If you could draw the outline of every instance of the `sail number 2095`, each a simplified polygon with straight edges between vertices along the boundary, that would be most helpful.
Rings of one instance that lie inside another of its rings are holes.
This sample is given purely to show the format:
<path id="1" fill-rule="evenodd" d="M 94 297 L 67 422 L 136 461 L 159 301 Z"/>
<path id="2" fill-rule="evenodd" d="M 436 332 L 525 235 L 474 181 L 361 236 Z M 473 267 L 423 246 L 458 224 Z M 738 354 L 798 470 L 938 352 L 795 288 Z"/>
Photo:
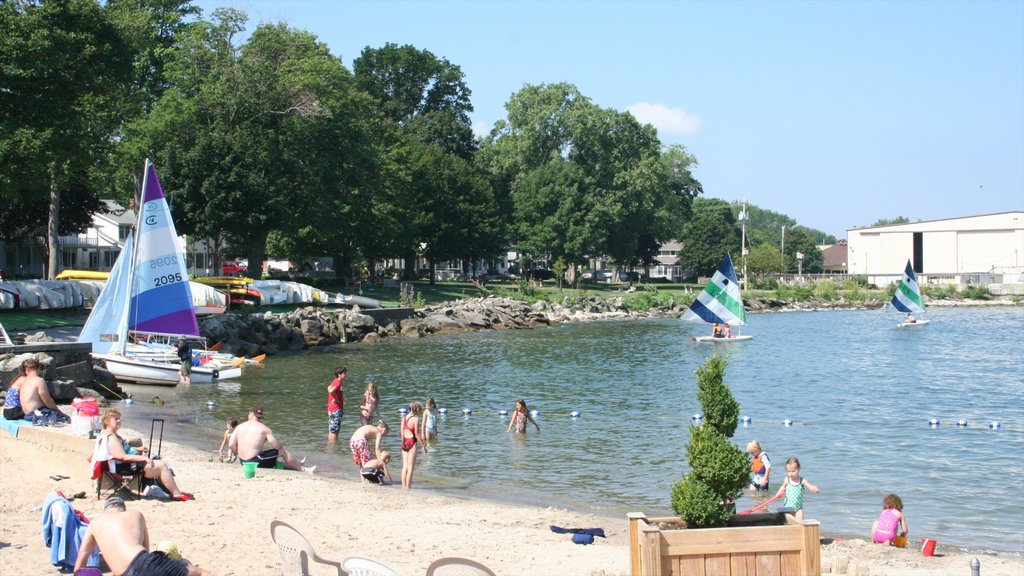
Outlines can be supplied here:
<path id="1" fill-rule="evenodd" d="M 182 277 L 181 273 L 174 273 L 176 274 L 171 274 L 160 276 L 154 278 L 155 287 L 159 287 L 173 283 L 182 281 Z"/>

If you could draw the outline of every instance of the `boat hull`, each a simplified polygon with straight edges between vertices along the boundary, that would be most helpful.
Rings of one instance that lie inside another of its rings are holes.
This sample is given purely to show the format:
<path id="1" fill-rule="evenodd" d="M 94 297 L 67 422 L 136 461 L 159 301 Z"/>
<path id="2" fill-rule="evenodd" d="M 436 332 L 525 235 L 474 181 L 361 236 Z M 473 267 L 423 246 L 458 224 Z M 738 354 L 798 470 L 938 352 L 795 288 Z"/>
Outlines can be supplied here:
<path id="1" fill-rule="evenodd" d="M 918 320 L 912 323 L 910 322 L 902 322 L 897 324 L 897 327 L 902 329 L 905 328 L 916 328 L 924 326 L 930 323 L 930 320 L 925 319 L 923 320 Z"/>
<path id="2" fill-rule="evenodd" d="M 723 344 L 727 343 L 751 340 L 754 337 L 750 335 L 734 335 L 729 337 L 698 336 L 691 337 L 691 341 L 701 343 L 719 343 Z"/>
<path id="3" fill-rule="evenodd" d="M 117 381 L 122 382 L 168 386 L 176 386 L 179 381 L 178 373 L 179 365 L 177 364 L 136 359 L 115 354 L 101 354 L 93 353 L 93 357 L 104 361 L 108 370 L 114 375 Z M 236 367 L 222 369 L 199 366 L 192 368 L 191 381 L 195 383 L 209 383 L 241 377 L 241 369 Z"/>

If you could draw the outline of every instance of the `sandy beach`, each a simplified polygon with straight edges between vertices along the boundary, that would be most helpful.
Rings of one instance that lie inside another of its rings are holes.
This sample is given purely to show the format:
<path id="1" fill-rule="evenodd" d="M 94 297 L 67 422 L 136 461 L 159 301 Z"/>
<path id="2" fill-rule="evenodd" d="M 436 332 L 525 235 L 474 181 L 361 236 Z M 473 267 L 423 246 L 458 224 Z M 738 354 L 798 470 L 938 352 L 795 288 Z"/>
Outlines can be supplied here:
<path id="1" fill-rule="evenodd" d="M 378 486 L 281 470 L 260 470 L 256 478 L 246 481 L 238 464 L 221 463 L 209 453 L 165 442 L 162 452 L 184 490 L 194 493 L 196 500 L 182 503 L 145 499 L 129 502 L 129 506 L 146 514 L 152 541 L 173 540 L 187 558 L 219 575 L 280 575 L 280 560 L 269 530 L 271 520 L 282 519 L 302 532 L 322 557 L 339 561 L 348 556 L 368 556 L 388 564 L 403 575 L 423 574 L 431 561 L 444 556 L 462 556 L 477 559 L 501 575 L 575 575 L 588 576 L 629 574 L 627 519 L 600 517 L 555 508 L 523 507 L 402 490 L 399 486 Z M 22 428 L 17 439 L 0 431 L 0 564 L 2 573 L 17 565 L 16 574 L 55 574 L 40 536 L 40 507 L 49 491 L 59 489 L 68 496 L 84 491 L 88 497 L 72 501 L 77 509 L 89 515 L 101 511 L 86 463 L 93 441 L 70 435 L 69 427 L 54 429 Z M 939 544 L 937 557 L 923 557 L 918 550 L 872 545 L 861 539 L 822 539 L 822 573 L 886 576 L 970 575 L 970 558 L 979 557 L 984 576 L 1019 576 L 1024 573 L 1024 560 L 1019 556 L 972 555 Z M 585 528 L 602 527 L 608 536 L 590 545 L 573 545 L 569 535 L 551 532 L 549 525 Z M 124 429 L 127 438 L 144 436 Z M 70 477 L 55 481 L 49 477 L 57 475 Z"/>

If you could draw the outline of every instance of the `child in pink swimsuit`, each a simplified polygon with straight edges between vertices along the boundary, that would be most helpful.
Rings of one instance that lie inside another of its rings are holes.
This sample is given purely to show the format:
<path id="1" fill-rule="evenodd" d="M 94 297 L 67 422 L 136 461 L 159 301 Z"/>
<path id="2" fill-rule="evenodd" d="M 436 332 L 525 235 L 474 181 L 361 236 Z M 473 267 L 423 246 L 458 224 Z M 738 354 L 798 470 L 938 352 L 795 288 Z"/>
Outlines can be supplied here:
<path id="1" fill-rule="evenodd" d="M 905 537 L 908 533 L 907 523 L 905 516 L 902 512 L 903 506 L 902 501 L 896 494 L 888 494 L 883 501 L 883 511 L 878 519 L 872 524 L 872 541 L 875 543 L 887 543 L 892 544 L 898 535 Z M 897 535 L 897 528 L 902 528 L 901 532 Z"/>

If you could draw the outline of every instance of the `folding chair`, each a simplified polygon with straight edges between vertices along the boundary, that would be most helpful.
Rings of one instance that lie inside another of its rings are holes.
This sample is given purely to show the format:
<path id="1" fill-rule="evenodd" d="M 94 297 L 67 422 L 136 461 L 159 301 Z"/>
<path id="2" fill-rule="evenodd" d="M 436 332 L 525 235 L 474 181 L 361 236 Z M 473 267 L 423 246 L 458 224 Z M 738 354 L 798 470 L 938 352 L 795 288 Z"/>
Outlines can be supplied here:
<path id="1" fill-rule="evenodd" d="M 103 499 L 103 490 L 104 484 L 108 484 L 107 497 L 121 492 L 125 493 L 130 499 L 141 497 L 144 477 L 142 470 L 132 475 L 124 475 L 111 472 L 107 461 L 94 461 L 92 465 L 92 472 L 91 479 L 96 481 L 96 489 L 97 499 Z M 131 493 L 134 488 L 135 494 Z"/>
<path id="2" fill-rule="evenodd" d="M 496 576 L 494 572 L 484 565 L 474 560 L 457 557 L 445 557 L 434 561 L 427 568 L 426 576 Z"/>

